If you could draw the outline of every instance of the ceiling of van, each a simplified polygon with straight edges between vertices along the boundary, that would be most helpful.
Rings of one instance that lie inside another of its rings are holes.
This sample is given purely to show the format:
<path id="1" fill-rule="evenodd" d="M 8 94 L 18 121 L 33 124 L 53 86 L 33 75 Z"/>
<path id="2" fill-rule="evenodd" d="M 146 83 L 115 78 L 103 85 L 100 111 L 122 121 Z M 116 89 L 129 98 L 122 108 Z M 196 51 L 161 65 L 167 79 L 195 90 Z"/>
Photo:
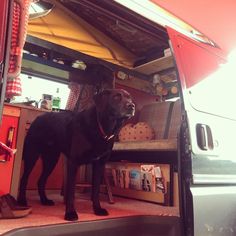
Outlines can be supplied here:
<path id="1" fill-rule="evenodd" d="M 80 1 L 62 1 L 63 6 L 73 12 L 94 27 L 108 36 L 120 45 L 133 54 L 138 58 L 143 59 L 159 55 L 161 54 L 157 52 L 163 52 L 164 48 L 168 48 L 168 37 L 166 32 L 164 28 L 160 26 L 155 26 L 148 24 L 144 19 L 140 21 L 141 17 L 135 16 L 117 5 L 111 4 L 111 1 L 87 0 L 82 0 Z"/>
<path id="2" fill-rule="evenodd" d="M 28 34 L 48 41 L 83 53 L 92 56 L 126 67 L 131 68 L 156 60 L 164 55 L 164 50 L 168 48 L 168 36 L 164 27 L 155 24 L 121 6 L 113 1 L 109 0 L 82 0 L 78 1 L 74 0 L 39 0 L 38 3 L 43 5 L 51 2 L 54 6 L 51 12 L 45 16 L 29 20 Z"/>

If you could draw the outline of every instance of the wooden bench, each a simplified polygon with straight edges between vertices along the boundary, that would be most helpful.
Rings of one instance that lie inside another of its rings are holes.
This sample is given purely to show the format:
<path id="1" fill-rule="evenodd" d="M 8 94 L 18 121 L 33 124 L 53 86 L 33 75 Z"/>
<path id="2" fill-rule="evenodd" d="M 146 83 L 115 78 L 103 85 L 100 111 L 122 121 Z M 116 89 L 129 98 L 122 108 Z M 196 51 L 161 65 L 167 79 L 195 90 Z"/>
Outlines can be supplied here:
<path id="1" fill-rule="evenodd" d="M 154 103 L 146 105 L 141 109 L 139 114 L 138 121 L 148 123 L 153 129 L 155 133 L 155 140 L 145 141 L 120 142 L 114 143 L 113 151 L 153 151 L 157 150 L 162 151 L 177 151 L 177 136 L 181 121 L 181 105 L 180 100 L 173 102 L 162 102 Z"/>
<path id="2" fill-rule="evenodd" d="M 114 144 L 113 153 L 111 160 L 111 164 L 116 165 L 113 163 L 119 162 L 128 166 L 140 163 L 150 163 L 159 165 L 164 164 L 169 164 L 169 172 L 163 171 L 170 174 L 165 177 L 167 181 L 166 186 L 168 191 L 164 194 L 155 192 L 149 192 L 137 190 L 120 188 L 116 186 L 111 186 L 112 193 L 119 196 L 123 196 L 141 200 L 154 202 L 172 206 L 178 206 L 178 173 L 173 171 L 177 161 L 177 155 L 178 145 L 177 138 L 181 123 L 181 104 L 180 100 L 173 102 L 171 101 L 154 103 L 143 106 L 138 115 L 137 120 L 141 122 L 147 122 L 153 129 L 155 133 L 155 139 L 147 141 L 117 142 Z"/>

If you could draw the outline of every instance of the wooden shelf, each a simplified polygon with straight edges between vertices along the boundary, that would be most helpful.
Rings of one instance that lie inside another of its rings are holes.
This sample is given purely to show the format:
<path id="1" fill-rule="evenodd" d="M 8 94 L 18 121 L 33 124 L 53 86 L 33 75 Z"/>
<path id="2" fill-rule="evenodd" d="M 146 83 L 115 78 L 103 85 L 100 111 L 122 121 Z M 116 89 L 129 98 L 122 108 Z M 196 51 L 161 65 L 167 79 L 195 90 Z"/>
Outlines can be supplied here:
<path id="1" fill-rule="evenodd" d="M 157 59 L 153 61 L 143 64 L 134 68 L 134 70 L 144 74 L 148 74 L 148 75 L 162 71 L 167 69 L 175 67 L 174 66 L 174 60 L 172 55 L 168 55 L 170 56 L 165 56 Z"/>
<path id="2" fill-rule="evenodd" d="M 157 203 L 166 205 L 165 200 L 165 196 L 163 193 L 149 192 L 142 191 L 130 189 L 121 188 L 115 187 L 111 187 L 112 193 L 115 195 L 122 196 L 130 198 L 134 198 L 135 199 L 148 201 Z"/>
<path id="3" fill-rule="evenodd" d="M 113 151 L 177 151 L 177 139 L 160 139 L 162 140 L 157 140 L 141 141 L 123 142 L 115 142 L 113 149 Z"/>

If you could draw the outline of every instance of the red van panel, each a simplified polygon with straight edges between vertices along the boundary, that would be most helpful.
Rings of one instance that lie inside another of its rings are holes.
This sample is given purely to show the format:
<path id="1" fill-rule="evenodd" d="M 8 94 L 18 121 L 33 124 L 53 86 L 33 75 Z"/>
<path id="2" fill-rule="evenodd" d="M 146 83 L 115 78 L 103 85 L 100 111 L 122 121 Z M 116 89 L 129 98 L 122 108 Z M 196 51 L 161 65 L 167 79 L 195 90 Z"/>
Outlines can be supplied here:
<path id="1" fill-rule="evenodd" d="M 12 175 L 13 168 L 14 158 L 10 157 L 5 163 L 5 158 L 6 158 L 5 154 L 1 155 L 0 156 L 0 195 L 5 194 L 10 192 L 11 183 Z M 12 126 L 14 129 L 12 148 L 16 148 L 16 138 L 17 134 L 18 120 L 19 118 L 15 116 L 3 115 L 2 122 L 1 126 L 0 127 L 1 132 L 0 133 L 0 141 L 6 144 L 7 139 L 9 130 Z"/>
<path id="2" fill-rule="evenodd" d="M 172 45 L 175 56 L 178 69 L 179 75 L 182 85 L 186 85 L 182 88 L 189 88 L 203 80 L 213 73 L 218 69 L 220 65 L 226 62 L 223 58 L 222 52 L 217 48 L 215 48 L 209 45 L 205 44 L 192 40 L 185 36 L 170 28 L 168 28 L 168 33 L 171 40 Z"/>
<path id="3" fill-rule="evenodd" d="M 4 57 L 5 49 L 5 45 L 6 29 L 7 18 L 8 6 L 8 2 L 10 1 L 5 0 L 1 0 L 0 3 L 0 63 L 2 63 Z"/>

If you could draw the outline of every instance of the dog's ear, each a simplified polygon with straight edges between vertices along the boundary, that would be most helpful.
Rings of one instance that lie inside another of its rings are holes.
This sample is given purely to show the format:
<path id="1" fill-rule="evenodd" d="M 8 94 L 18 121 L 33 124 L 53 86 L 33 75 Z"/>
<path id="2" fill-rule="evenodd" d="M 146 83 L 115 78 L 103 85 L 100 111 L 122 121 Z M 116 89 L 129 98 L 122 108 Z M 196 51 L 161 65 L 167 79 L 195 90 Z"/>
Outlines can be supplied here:
<path id="1" fill-rule="evenodd" d="M 105 107 L 107 103 L 108 99 L 108 97 L 111 93 L 111 91 L 107 89 L 105 90 L 104 90 L 101 92 L 93 96 L 95 97 L 93 97 L 96 107 L 100 109 L 98 110 L 103 110 Z"/>

